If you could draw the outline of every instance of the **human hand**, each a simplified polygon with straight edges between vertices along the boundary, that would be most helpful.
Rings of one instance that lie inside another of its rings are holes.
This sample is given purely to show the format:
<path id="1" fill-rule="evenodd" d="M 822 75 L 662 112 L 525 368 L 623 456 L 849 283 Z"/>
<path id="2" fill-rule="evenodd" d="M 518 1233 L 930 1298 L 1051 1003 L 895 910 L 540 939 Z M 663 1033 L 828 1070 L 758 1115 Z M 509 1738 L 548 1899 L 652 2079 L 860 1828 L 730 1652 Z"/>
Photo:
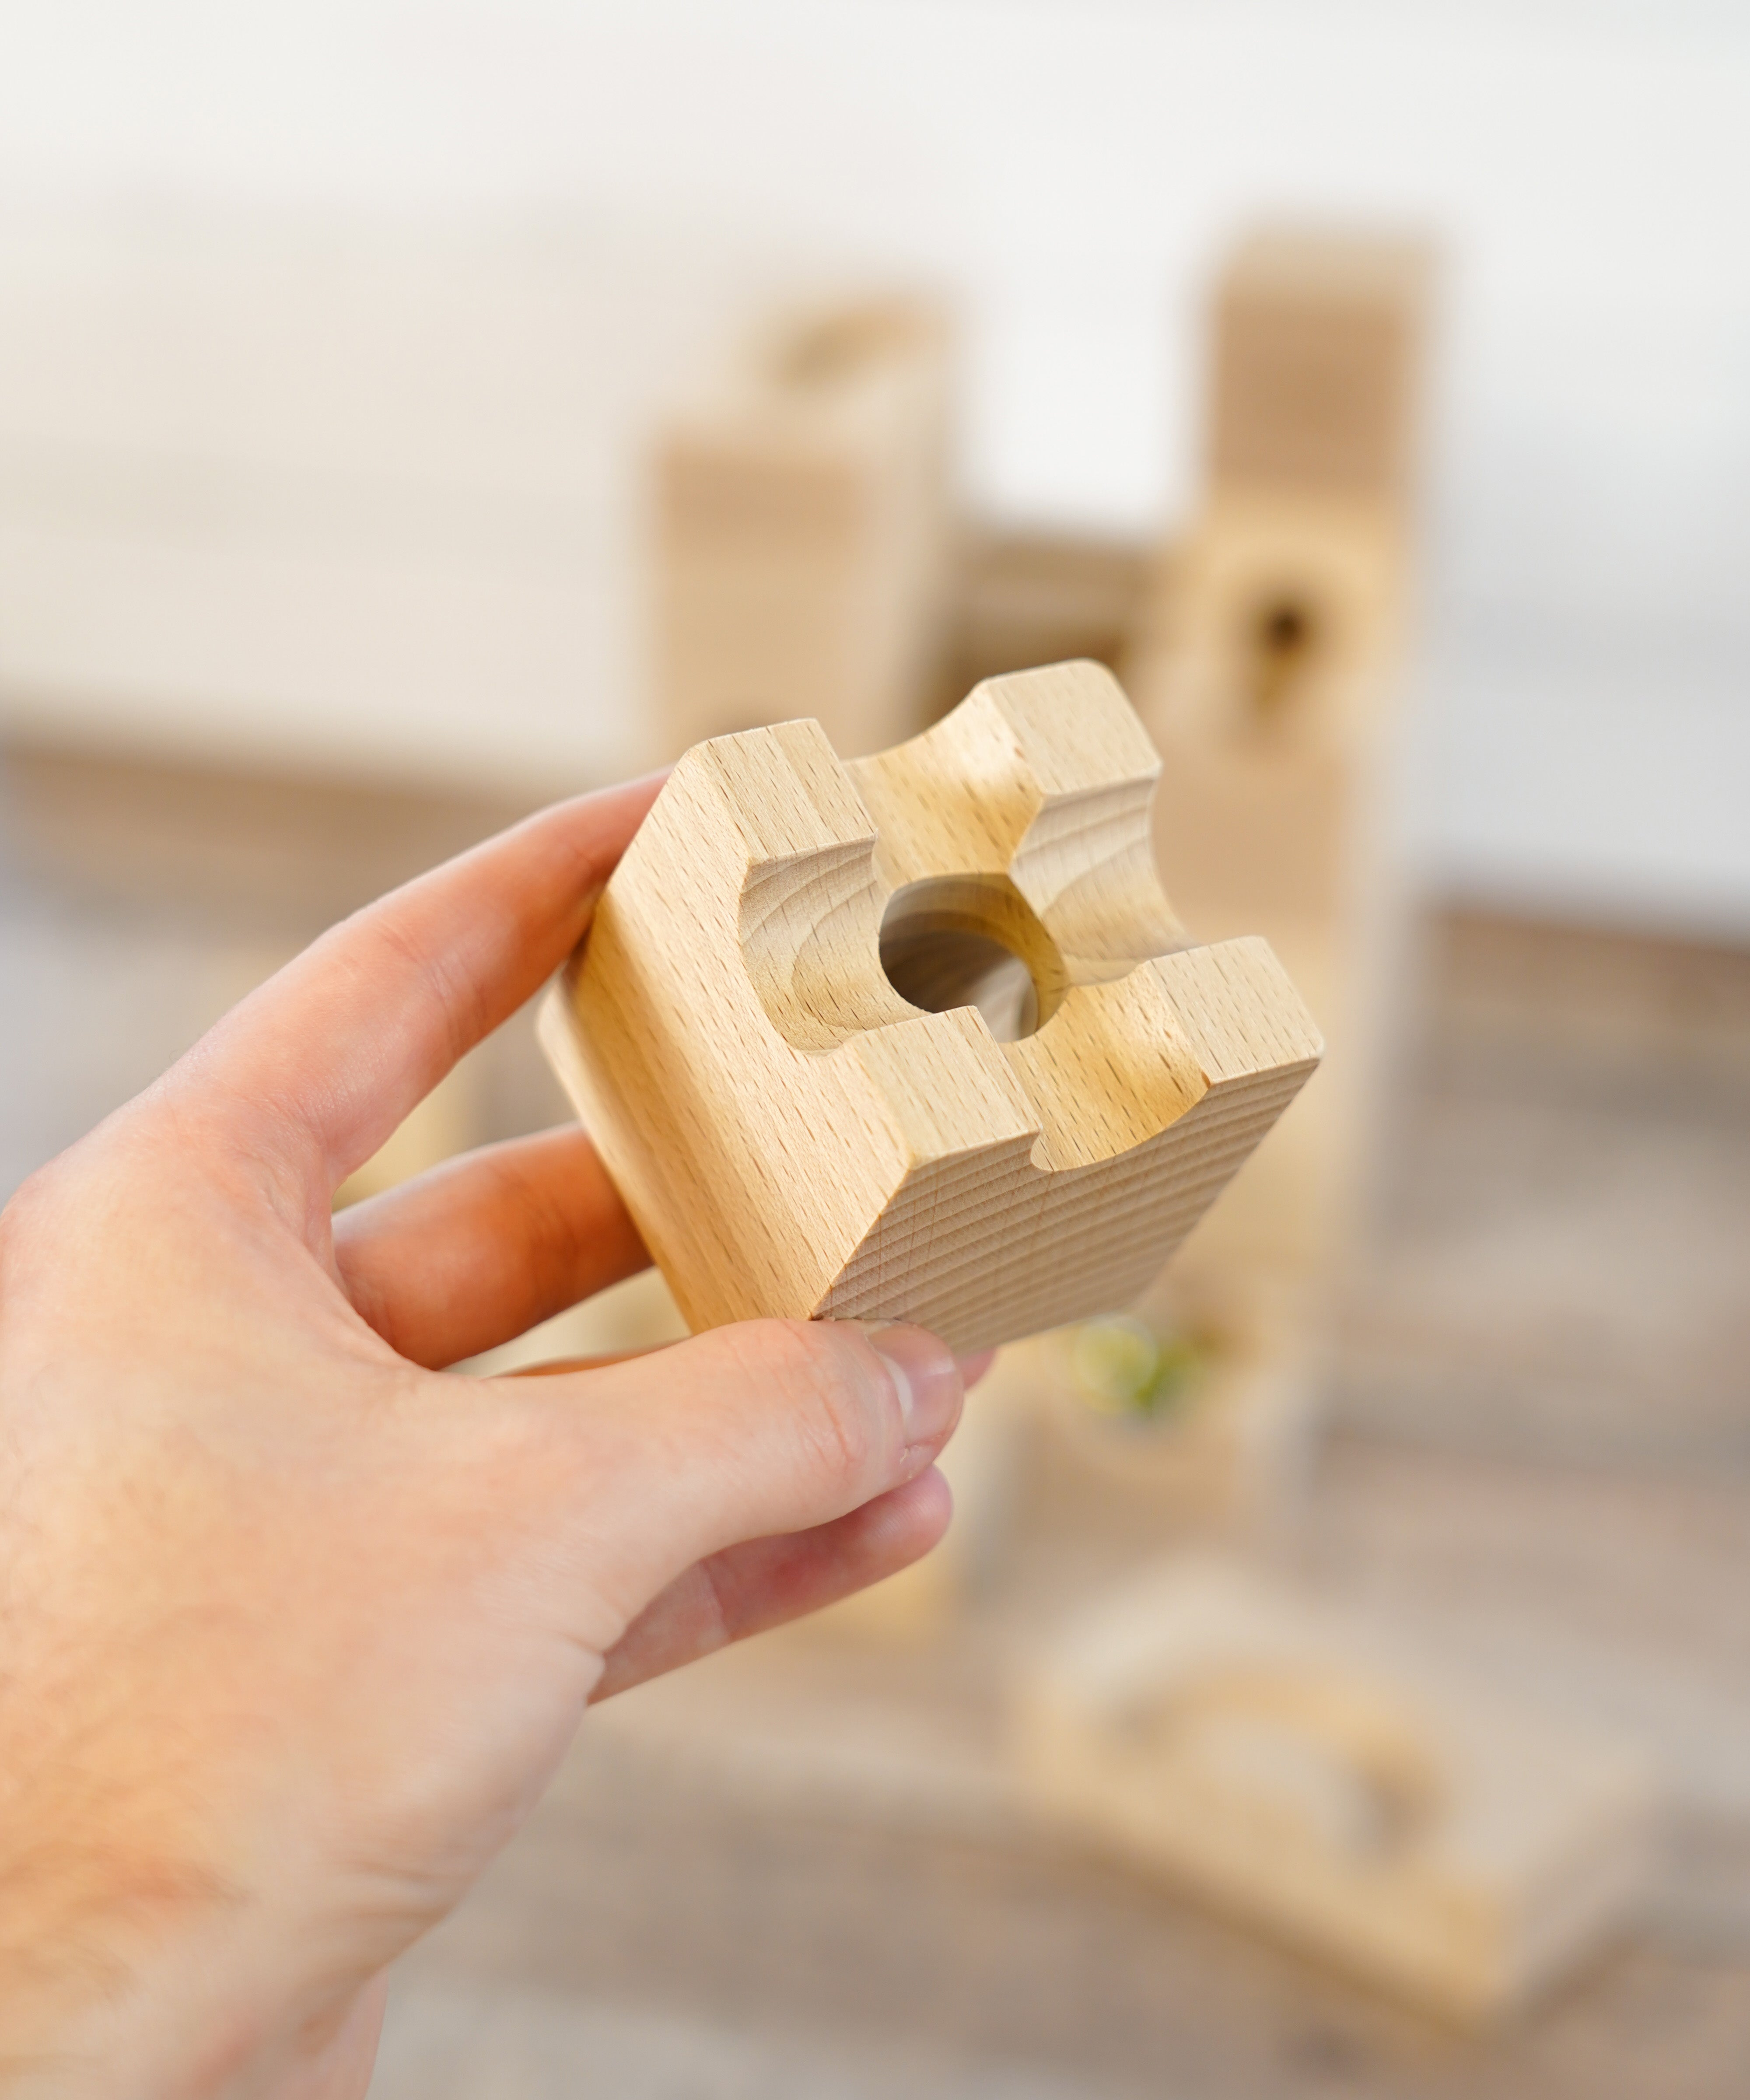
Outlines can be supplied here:
<path id="1" fill-rule="evenodd" d="M 487 1149 L 332 1218 L 333 1193 L 464 1052 L 518 1007 L 566 955 L 655 791 L 645 783 L 551 810 L 338 926 L 234 1011 L 163 1079 L 24 1185 L 0 1218 L 0 2076 L 15 2092 L 112 2095 L 359 2094 L 369 2079 L 390 1961 L 457 1901 L 541 1793 L 590 1700 L 840 1595 L 916 1558 L 945 1529 L 949 1498 L 931 1463 L 959 1418 L 963 1376 L 944 1347 L 919 1330 L 764 1321 L 715 1330 L 656 1353 L 552 1378 L 474 1380 L 443 1371 L 645 1265 L 644 1249 L 584 1136 L 573 1128 Z"/>

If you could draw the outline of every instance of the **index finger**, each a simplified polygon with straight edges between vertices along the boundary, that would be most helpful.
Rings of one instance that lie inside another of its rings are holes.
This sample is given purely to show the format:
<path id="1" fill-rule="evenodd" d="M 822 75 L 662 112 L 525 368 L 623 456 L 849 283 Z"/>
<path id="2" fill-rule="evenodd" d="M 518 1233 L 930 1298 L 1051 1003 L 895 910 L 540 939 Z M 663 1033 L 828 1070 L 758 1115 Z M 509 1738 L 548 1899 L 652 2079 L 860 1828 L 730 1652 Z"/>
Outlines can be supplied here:
<path id="1" fill-rule="evenodd" d="M 584 933 L 598 894 L 662 784 L 656 775 L 553 806 L 399 889 L 334 927 L 240 1005 L 196 1047 L 171 1079 L 196 1085 L 254 1155 L 284 1167 L 323 1199 L 377 1148 L 461 1056 L 518 1008 L 563 960 Z"/>

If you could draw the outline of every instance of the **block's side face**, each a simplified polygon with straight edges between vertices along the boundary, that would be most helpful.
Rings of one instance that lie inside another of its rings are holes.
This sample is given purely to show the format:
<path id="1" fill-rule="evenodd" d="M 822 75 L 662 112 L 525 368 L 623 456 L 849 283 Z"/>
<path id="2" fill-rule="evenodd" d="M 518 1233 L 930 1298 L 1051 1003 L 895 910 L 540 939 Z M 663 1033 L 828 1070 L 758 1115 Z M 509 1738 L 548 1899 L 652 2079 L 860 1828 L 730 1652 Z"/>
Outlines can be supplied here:
<path id="1" fill-rule="evenodd" d="M 1214 480 L 1398 500 L 1404 492 L 1413 465 L 1421 364 L 1433 257 L 1425 243 L 1398 239 L 1334 236 L 1285 229 L 1253 238 L 1234 255 L 1219 295 L 1210 463 Z"/>
<path id="2" fill-rule="evenodd" d="M 841 853 L 857 842 L 834 835 L 836 818 L 867 824 L 853 794 L 835 806 L 831 774 L 795 770 L 789 745 L 809 757 L 811 739 L 760 730 L 682 761 L 609 885 L 567 990 L 573 1050 L 568 1075 L 584 1118 L 691 1326 L 778 1313 L 804 1317 L 904 1176 L 907 1155 L 893 1118 L 857 1068 L 805 1053 L 785 1041 L 760 1003 L 742 958 L 740 916 L 743 886 L 754 854 Z M 830 1143 L 832 1172 L 822 1172 L 822 1146 Z"/>
<path id="3" fill-rule="evenodd" d="M 909 1046 L 897 1028 L 867 1039 L 856 1054 L 892 1058 L 881 1088 L 889 1103 L 911 1102 L 901 1116 L 919 1159 L 819 1303 L 825 1316 L 917 1319 L 968 1351 L 1120 1308 L 1148 1284 L 1273 1123 L 1316 1064 L 1317 1039 L 1263 942 L 1159 959 L 1120 983 L 1073 993 L 1062 1013 L 1036 1036 L 1001 1048 L 1016 1084 L 1013 1128 L 931 1123 L 932 1103 L 971 1097 L 966 1083 L 930 1082 L 923 1045 Z M 947 1041 L 946 1024 L 976 1034 L 968 1015 L 929 1017 Z M 1029 1117 L 1042 1134 L 1030 1146 L 1023 1136 Z"/>
<path id="4" fill-rule="evenodd" d="M 947 342 L 939 315 L 895 301 L 784 315 L 707 398 L 673 420 L 655 456 L 657 667 L 671 748 L 799 713 L 820 717 L 843 750 L 865 750 L 891 742 L 910 730 L 945 623 L 948 541 Z"/>
<path id="5" fill-rule="evenodd" d="M 1170 1128 L 1114 1160 L 1083 1167 L 1061 1169 L 1049 1176 L 1038 1232 L 1041 1254 L 1011 1294 L 1012 1311 L 1027 1322 L 1012 1333 L 1032 1332 L 1122 1308 L 1150 1285 L 1272 1127 L 1304 1081 L 1305 1071 L 1267 1072 L 1205 1097 Z"/>
<path id="6" fill-rule="evenodd" d="M 846 1043 L 830 1061 L 858 1066 L 899 1127 L 911 1163 L 906 1173 L 813 1308 L 822 1317 L 901 1319 L 929 1326 L 956 1347 L 981 1346 L 961 1337 L 984 1333 L 982 1307 L 992 1283 L 1033 1241 L 1043 1180 L 1031 1162 L 1039 1123 L 998 1045 L 974 1012 L 962 1008 L 941 1013 L 922 1013 Z"/>
<path id="7" fill-rule="evenodd" d="M 813 1310 L 819 1317 L 904 1321 L 927 1326 L 959 1354 L 985 1347 L 1009 1313 L 1003 1280 L 1014 1263 L 1014 1250 L 1036 1243 L 1043 1183 L 1029 1163 L 1030 1132 L 1003 1144 L 915 1166 Z M 1000 1339 L 1020 1330 L 1005 1326 Z"/>

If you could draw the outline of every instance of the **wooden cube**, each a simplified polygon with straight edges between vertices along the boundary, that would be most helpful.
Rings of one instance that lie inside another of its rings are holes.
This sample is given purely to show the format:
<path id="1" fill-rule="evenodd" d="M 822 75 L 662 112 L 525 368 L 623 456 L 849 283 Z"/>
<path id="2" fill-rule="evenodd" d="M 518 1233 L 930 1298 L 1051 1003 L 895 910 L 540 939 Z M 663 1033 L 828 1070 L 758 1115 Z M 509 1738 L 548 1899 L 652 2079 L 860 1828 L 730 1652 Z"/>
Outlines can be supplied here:
<path id="1" fill-rule="evenodd" d="M 1207 481 L 1213 489 L 1254 489 L 1392 505 L 1402 502 L 1413 483 L 1420 379 L 1432 262 L 1427 244 L 1416 240 L 1282 227 L 1261 228 L 1238 245 L 1223 273 L 1218 292 Z"/>
<path id="2" fill-rule="evenodd" d="M 1635 1760 L 1620 1749 L 1488 1696 L 1367 1625 L 1324 1611 L 1240 1568 L 1201 1559 L 1161 1564 L 1089 1610 L 1033 1667 L 1017 1696 L 1015 1747 L 1025 1787 L 1037 1811 L 1205 1899 L 1432 2011 L 1470 2021 L 1501 2014 L 1571 1968 L 1623 1921 L 1644 1877 L 1650 1855 L 1651 1791 Z"/>
<path id="3" fill-rule="evenodd" d="M 836 748 L 866 753 L 907 735 L 923 721 L 946 620 L 953 549 L 949 493 L 950 334 L 945 315 L 923 302 L 892 301 L 840 306 L 776 320 L 697 402 L 676 413 L 659 437 L 655 465 L 655 684 L 662 739 L 670 756 L 707 738 L 804 715 L 820 720 Z"/>
<path id="4" fill-rule="evenodd" d="M 964 1352 L 1108 1309 L 1148 1283 L 1316 1065 L 1320 1045 L 1296 994 L 1263 942 L 1191 946 L 1158 885 L 1149 847 L 1149 804 L 1160 763 L 1115 679 L 1085 663 L 987 681 L 932 730 L 888 752 L 845 764 L 813 721 L 751 731 L 699 746 L 678 764 L 604 893 L 589 934 L 543 1014 L 543 1040 L 691 1327 L 772 1315 L 916 1320 Z"/>

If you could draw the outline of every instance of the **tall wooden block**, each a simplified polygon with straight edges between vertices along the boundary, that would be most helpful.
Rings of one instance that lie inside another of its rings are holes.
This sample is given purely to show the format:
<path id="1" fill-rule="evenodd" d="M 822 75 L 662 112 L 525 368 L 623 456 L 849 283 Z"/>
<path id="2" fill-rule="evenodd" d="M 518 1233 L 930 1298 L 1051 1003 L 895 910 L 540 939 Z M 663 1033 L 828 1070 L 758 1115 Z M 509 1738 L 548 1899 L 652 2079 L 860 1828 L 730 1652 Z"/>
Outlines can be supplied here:
<path id="1" fill-rule="evenodd" d="M 1500 2015 L 1562 1974 L 1620 1926 L 1644 1880 L 1650 1857 L 1651 1800 L 1645 1775 L 1619 1747 L 1530 1714 L 1468 1684 L 1375 1628 L 1311 1606 L 1282 1589 L 1222 1562 L 1188 1560 L 1148 1570 L 1093 1608 L 1037 1661 L 1019 1693 L 1015 1748 L 1025 1788 L 1038 1810 L 1204 1898 L 1431 2010 L 1468 2020 Z"/>
<path id="2" fill-rule="evenodd" d="M 1182 915 L 1205 938 L 1257 927 L 1280 946 L 1332 1044 L 1330 1065 L 1256 1170 L 1242 1176 L 1198 1239 L 1199 1258 L 1314 1270 L 1339 1257 L 1366 1208 L 1379 1103 L 1388 1094 L 1411 953 L 1408 889 L 1400 865 L 1394 791 L 1411 560 L 1410 503 L 1431 258 L 1417 243 L 1281 231 L 1258 235 L 1240 245 L 1223 277 L 1214 319 L 1207 487 L 1198 515 L 1163 576 L 1133 669 L 1140 708 L 1166 761 L 1157 810 L 1157 845 Z"/>
<path id="3" fill-rule="evenodd" d="M 1111 674 L 1084 663 L 987 681 L 932 730 L 890 751 L 845 764 L 814 721 L 754 730 L 695 747 L 678 765 L 603 895 L 588 939 L 543 1015 L 543 1039 L 691 1326 L 764 1315 L 917 1320 L 964 1352 L 1110 1308 L 1146 1285 L 1315 1068 L 1320 1045 L 1298 998 L 1264 942 L 1191 946 L 1160 890 L 1149 849 L 1149 805 L 1160 762 Z"/>
<path id="4" fill-rule="evenodd" d="M 1251 488 L 1392 505 L 1410 492 L 1431 257 L 1422 240 L 1274 227 L 1256 231 L 1233 252 L 1219 286 L 1207 478 L 1212 488 Z"/>
<path id="5" fill-rule="evenodd" d="M 655 679 L 662 737 L 670 754 L 716 735 L 803 715 L 819 719 L 835 747 L 851 755 L 882 748 L 923 721 L 943 637 L 954 557 L 949 491 L 950 335 L 944 314 L 924 302 L 897 301 L 837 307 L 778 320 L 699 399 L 672 418 L 659 439 L 655 465 Z"/>

